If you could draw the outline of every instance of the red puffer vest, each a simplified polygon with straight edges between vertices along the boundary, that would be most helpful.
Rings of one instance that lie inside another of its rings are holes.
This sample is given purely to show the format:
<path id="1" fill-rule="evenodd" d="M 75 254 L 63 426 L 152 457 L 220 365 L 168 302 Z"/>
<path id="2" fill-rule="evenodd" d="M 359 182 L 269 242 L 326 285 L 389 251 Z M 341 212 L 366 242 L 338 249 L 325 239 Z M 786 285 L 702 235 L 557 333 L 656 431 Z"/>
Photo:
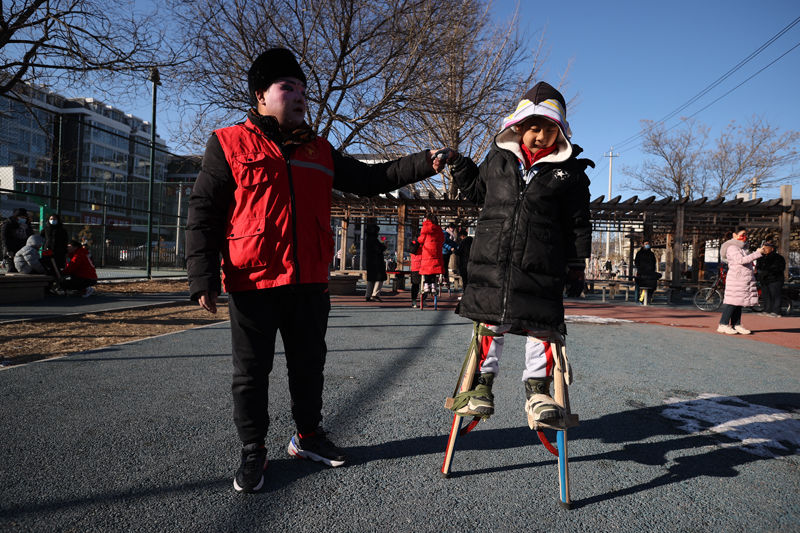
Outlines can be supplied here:
<path id="1" fill-rule="evenodd" d="M 236 183 L 234 201 L 229 210 L 227 232 L 227 246 L 223 247 L 223 283 L 228 292 L 267 288 L 300 283 L 327 283 L 329 266 L 334 254 L 334 240 L 330 225 L 330 216 L 333 176 L 333 163 L 330 144 L 321 137 L 297 147 L 289 160 L 285 159 L 277 144 L 258 132 L 249 119 L 246 123 L 215 130 Z"/>

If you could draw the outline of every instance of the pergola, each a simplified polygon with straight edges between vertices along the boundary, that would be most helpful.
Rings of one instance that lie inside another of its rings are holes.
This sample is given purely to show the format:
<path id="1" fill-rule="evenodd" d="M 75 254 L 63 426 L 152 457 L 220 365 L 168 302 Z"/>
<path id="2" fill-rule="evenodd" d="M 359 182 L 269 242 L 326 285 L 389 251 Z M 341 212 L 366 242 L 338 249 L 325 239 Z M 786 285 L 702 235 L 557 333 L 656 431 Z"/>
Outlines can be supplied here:
<path id="1" fill-rule="evenodd" d="M 594 231 L 622 232 L 631 242 L 630 253 L 632 261 L 633 244 L 648 238 L 654 245 L 666 247 L 668 260 L 666 279 L 670 279 L 673 286 L 680 285 L 680 277 L 671 274 L 680 271 L 680 261 L 685 244 L 691 243 L 695 260 L 692 264 L 700 264 L 706 240 L 720 239 L 723 235 L 739 226 L 747 226 L 751 240 L 759 242 L 768 236 L 779 239 L 779 251 L 800 250 L 800 200 L 791 200 L 791 186 L 781 186 L 781 198 L 769 200 L 756 199 L 752 200 L 718 198 L 714 199 L 664 198 L 658 199 L 654 196 L 642 199 L 635 196 L 623 201 L 620 196 L 607 200 L 602 195 L 590 203 Z M 433 211 L 442 220 L 457 220 L 468 226 L 478 217 L 478 208 L 467 200 L 422 198 L 403 189 L 398 196 L 384 195 L 367 199 L 335 191 L 332 204 L 332 216 L 342 219 L 343 235 L 352 219 L 383 219 L 394 221 L 397 226 L 397 257 L 402 259 L 405 246 L 405 227 L 410 224 L 416 226 L 427 211 Z M 346 240 L 341 247 L 346 249 Z"/>

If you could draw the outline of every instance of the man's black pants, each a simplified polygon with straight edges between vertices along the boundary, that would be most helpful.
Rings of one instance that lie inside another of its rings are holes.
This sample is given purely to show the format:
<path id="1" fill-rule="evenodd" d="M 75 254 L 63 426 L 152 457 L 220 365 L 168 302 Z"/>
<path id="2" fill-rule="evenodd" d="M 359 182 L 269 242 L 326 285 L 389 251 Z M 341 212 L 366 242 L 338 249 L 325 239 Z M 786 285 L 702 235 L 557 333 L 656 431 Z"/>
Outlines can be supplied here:
<path id="1" fill-rule="evenodd" d="M 272 369 L 275 350 L 276 332 L 281 331 L 287 365 L 292 414 L 299 433 L 315 431 L 321 420 L 323 373 L 327 350 L 325 340 L 330 303 L 327 286 L 322 284 L 283 287 L 231 293 L 229 304 L 232 336 L 233 374 L 232 388 L 234 407 L 234 420 L 242 444 L 264 443 L 269 423 L 268 406 L 269 375 Z"/>
<path id="2" fill-rule="evenodd" d="M 781 298 L 781 291 L 783 283 L 782 279 L 777 281 L 769 282 L 762 284 L 762 294 L 764 298 L 764 311 L 768 313 L 780 314 Z"/>

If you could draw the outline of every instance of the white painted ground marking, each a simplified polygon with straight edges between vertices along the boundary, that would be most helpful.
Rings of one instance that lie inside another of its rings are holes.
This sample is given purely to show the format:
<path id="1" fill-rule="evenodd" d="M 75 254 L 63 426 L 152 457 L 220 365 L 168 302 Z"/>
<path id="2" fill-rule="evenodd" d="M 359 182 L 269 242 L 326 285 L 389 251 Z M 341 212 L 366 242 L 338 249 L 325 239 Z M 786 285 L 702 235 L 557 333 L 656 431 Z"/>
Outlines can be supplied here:
<path id="1" fill-rule="evenodd" d="M 631 323 L 631 320 L 613 318 L 592 316 L 588 315 L 565 315 L 565 322 L 576 323 L 589 323 L 600 324 L 623 323 Z"/>
<path id="2" fill-rule="evenodd" d="M 737 448 L 756 455 L 770 458 L 797 453 L 800 448 L 800 420 L 792 413 L 760 405 L 749 403 L 737 397 L 712 394 L 701 394 L 697 398 L 691 399 L 672 397 L 663 402 L 668 406 L 662 411 L 662 415 L 679 423 L 680 429 L 692 434 L 717 433 L 736 440 L 738 442 L 720 444 L 721 448 Z"/>

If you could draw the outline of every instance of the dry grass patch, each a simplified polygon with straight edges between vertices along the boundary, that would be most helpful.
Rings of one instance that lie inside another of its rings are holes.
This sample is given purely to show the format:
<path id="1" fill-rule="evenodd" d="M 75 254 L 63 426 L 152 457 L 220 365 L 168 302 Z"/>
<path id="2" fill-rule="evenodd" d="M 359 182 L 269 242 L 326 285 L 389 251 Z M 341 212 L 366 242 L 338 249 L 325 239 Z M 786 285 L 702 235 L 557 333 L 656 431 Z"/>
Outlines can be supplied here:
<path id="1" fill-rule="evenodd" d="M 213 315 L 202 309 L 196 303 L 184 301 L 163 305 L 76 315 L 52 319 L 38 320 L 0 324 L 0 343 L 3 361 L 7 364 L 17 364 L 75 353 L 229 320 L 227 305 L 219 305 L 217 313 Z M 150 281 L 142 282 L 110 284 L 99 284 L 96 289 L 100 292 L 173 293 L 188 295 L 187 281 Z"/>

